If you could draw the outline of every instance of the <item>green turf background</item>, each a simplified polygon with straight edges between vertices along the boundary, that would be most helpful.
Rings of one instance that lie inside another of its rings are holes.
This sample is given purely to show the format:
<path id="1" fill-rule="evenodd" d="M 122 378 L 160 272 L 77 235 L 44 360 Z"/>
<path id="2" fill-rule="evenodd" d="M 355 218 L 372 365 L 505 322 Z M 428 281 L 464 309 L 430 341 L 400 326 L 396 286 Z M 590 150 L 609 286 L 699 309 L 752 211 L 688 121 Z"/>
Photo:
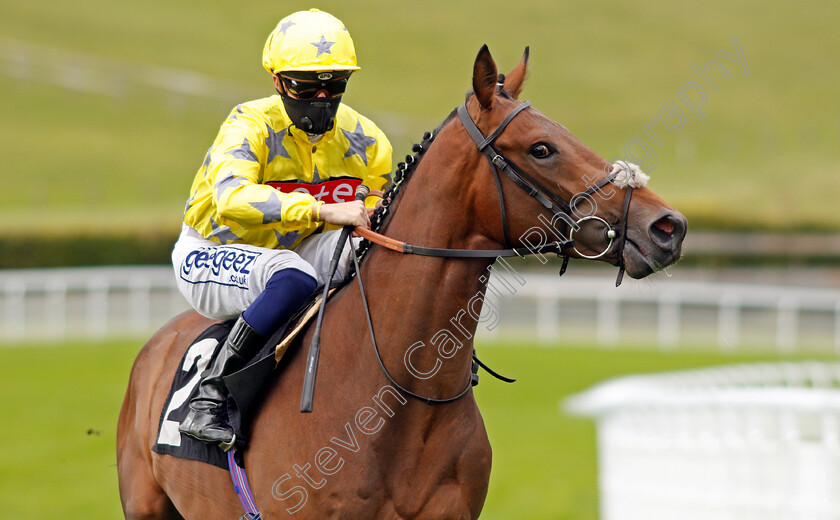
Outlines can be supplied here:
<path id="1" fill-rule="evenodd" d="M 115 427 L 131 364 L 141 342 L 122 341 L 91 345 L 71 344 L 48 346 L 8 347 L 0 349 L 0 386 L 5 445 L 0 460 L 0 517 L 39 520 L 121 518 L 115 461 Z M 559 411 L 558 403 L 566 397 L 607 378 L 619 375 L 779 358 L 771 355 L 698 353 L 661 353 L 638 350 L 607 350 L 590 347 L 543 348 L 525 345 L 488 345 L 481 349 L 483 361 L 520 381 L 509 386 L 483 375 L 477 394 L 493 448 L 493 467 L 489 492 L 482 520 L 533 519 L 595 520 L 597 513 L 596 461 L 594 427 L 588 420 L 569 417 Z"/>
<path id="2" fill-rule="evenodd" d="M 685 2 L 596 0 L 591 2 L 528 1 L 512 2 L 499 0 L 431 2 L 325 0 L 317 3 L 343 20 L 354 37 L 362 69 L 353 80 L 344 101 L 376 119 L 392 138 L 397 158 L 407 153 L 411 141 L 438 123 L 459 102 L 470 85 L 473 59 L 480 45 L 487 42 L 502 70 L 511 69 L 527 44 L 531 46 L 531 74 L 524 96 L 607 158 L 623 156 L 623 148 L 666 103 L 677 103 L 690 118 L 676 134 L 660 129 L 665 146 L 652 145 L 659 159 L 650 186 L 686 213 L 693 226 L 725 228 L 839 229 L 834 210 L 840 179 L 836 154 L 839 131 L 840 35 L 836 29 L 840 3 L 823 1 L 800 4 L 777 0 Z M 266 35 L 283 15 L 311 5 L 271 1 L 246 2 L 45 0 L 38 2 L 0 1 L 0 51 L 7 55 L 9 44 L 22 42 L 42 50 L 26 76 L 0 73 L 0 155 L 3 159 L 0 213 L 4 234 L 152 233 L 176 230 L 191 179 L 233 102 L 273 92 L 259 58 Z M 173 95 L 136 79 L 157 65 L 206 74 L 208 86 L 224 81 L 244 97 L 230 102 Z M 113 97 L 60 86 L 61 64 L 81 56 L 126 81 Z M 712 58 L 722 62 L 733 76 L 728 81 L 712 73 L 721 90 L 708 92 L 703 121 L 685 108 L 676 96 L 686 83 L 698 79 L 689 64 L 703 65 Z M 737 64 L 715 55 L 720 50 L 733 53 L 732 36 L 737 37 L 751 71 L 748 77 Z"/>

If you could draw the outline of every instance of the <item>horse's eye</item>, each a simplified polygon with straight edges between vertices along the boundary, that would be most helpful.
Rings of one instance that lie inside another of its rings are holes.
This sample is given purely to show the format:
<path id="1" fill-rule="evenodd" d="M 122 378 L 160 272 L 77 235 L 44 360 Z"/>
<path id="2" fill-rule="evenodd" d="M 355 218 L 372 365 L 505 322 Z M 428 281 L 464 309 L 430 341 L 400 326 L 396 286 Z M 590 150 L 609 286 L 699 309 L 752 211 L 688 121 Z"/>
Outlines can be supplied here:
<path id="1" fill-rule="evenodd" d="M 547 158 L 553 153 L 551 149 L 546 144 L 542 143 L 537 143 L 530 148 L 529 153 L 534 157 L 540 159 Z"/>

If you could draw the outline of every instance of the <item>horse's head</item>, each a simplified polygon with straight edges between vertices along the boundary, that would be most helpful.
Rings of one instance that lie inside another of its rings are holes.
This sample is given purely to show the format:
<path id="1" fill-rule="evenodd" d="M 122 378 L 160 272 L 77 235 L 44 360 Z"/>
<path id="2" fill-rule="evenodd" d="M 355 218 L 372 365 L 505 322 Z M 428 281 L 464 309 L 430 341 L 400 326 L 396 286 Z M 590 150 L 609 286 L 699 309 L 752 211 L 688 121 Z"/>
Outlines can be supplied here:
<path id="1" fill-rule="evenodd" d="M 565 252 L 573 257 L 594 258 L 602 252 L 601 260 L 624 267 L 632 278 L 642 278 L 679 260 L 687 225 L 685 217 L 644 186 L 647 178 L 635 165 L 613 165 L 586 146 L 564 127 L 533 108 L 524 108 L 518 99 L 528 69 L 528 49 L 520 62 L 504 79 L 503 83 L 488 49 L 485 45 L 479 52 L 474 66 L 473 85 L 474 94 L 466 103 L 466 113 L 460 114 L 465 129 L 471 126 L 466 116 L 474 122 L 472 133 L 473 149 L 483 141 L 493 141 L 482 150 L 490 160 L 500 151 L 495 163 L 498 180 L 492 178 L 494 167 L 482 157 L 481 174 L 475 177 L 475 188 L 481 195 L 474 198 L 479 222 L 484 235 L 508 246 L 534 246 L 537 228 L 559 235 L 572 236 L 576 247 Z M 530 188 L 513 179 L 518 175 Z M 504 214 L 505 223 L 499 218 L 500 212 Z M 521 111 L 510 117 L 518 107 Z"/>

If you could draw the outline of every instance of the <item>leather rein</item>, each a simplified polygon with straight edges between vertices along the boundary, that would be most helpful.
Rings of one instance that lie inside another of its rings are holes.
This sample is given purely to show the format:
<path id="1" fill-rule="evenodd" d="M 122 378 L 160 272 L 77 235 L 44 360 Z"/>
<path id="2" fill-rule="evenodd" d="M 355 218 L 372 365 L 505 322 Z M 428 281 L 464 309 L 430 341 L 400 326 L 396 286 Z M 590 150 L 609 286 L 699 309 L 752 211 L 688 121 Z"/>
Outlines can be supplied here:
<path id="1" fill-rule="evenodd" d="M 568 202 L 553 193 L 532 176 L 523 170 L 494 146 L 494 142 L 516 115 L 531 106 L 526 100 L 511 111 L 490 135 L 484 136 L 467 112 L 466 102 L 457 109 L 459 119 L 474 142 L 490 163 L 498 193 L 505 244 L 510 244 L 508 233 L 504 199 L 499 170 L 556 217 L 564 221 L 569 229 L 569 239 L 549 243 L 537 248 L 520 247 L 497 250 L 485 250 L 434 248 L 412 245 L 380 234 L 367 228 L 356 227 L 354 232 L 373 243 L 402 254 L 452 258 L 491 258 L 527 255 L 548 252 L 555 253 L 564 258 L 560 275 L 566 271 L 569 256 L 563 254 L 565 250 L 572 249 L 584 258 L 594 259 L 605 255 L 612 246 L 614 240 L 618 238 L 619 271 L 615 286 L 620 285 L 624 272 L 623 252 L 626 241 L 627 219 L 633 188 L 627 185 L 625 197 L 619 233 L 600 217 L 590 215 L 575 219 L 573 213 L 578 201 L 593 195 L 615 179 L 618 173 L 612 173 Z M 470 376 L 464 388 L 456 395 L 443 399 L 424 397 L 407 389 L 394 380 L 383 363 L 375 337 L 370 311 L 364 288 L 357 251 L 351 247 L 361 297 L 369 331 L 377 360 L 383 373 L 391 384 L 405 395 L 429 404 L 443 404 L 455 401 L 466 395 L 472 386 L 478 383 L 478 367 L 482 368 L 495 377 L 506 382 L 516 381 L 496 373 L 479 360 L 473 350 Z M 584 255 L 576 249 L 572 238 L 574 231 L 579 231 L 581 222 L 595 219 L 606 225 L 605 236 L 609 243 L 599 255 Z"/>

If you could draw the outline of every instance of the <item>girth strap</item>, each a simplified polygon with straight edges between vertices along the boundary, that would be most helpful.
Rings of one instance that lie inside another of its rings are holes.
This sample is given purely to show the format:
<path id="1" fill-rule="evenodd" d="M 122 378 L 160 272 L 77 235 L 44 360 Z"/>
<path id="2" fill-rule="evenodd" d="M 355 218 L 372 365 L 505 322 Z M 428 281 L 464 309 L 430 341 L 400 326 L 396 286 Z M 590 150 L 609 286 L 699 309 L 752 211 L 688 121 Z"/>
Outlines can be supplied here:
<path id="1" fill-rule="evenodd" d="M 234 490 L 238 497 L 242 505 L 245 512 L 240 518 L 240 520 L 261 520 L 261 514 L 256 506 L 254 496 L 251 488 L 244 468 L 240 466 L 236 460 L 236 450 L 235 448 L 227 452 L 227 456 L 231 477 L 233 482 Z"/>

